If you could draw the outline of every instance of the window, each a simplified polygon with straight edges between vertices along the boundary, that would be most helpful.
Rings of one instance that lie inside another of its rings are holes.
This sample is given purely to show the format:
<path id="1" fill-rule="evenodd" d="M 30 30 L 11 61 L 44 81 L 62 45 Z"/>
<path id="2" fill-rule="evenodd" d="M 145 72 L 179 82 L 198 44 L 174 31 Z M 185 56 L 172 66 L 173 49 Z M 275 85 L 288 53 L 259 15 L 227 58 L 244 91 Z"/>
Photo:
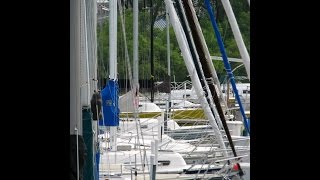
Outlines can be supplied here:
<path id="1" fill-rule="evenodd" d="M 160 164 L 160 166 L 167 166 L 171 163 L 170 162 L 169 160 L 161 160 L 163 161 L 158 161 L 158 164 Z"/>
<path id="2" fill-rule="evenodd" d="M 191 96 L 190 94 L 186 94 L 182 96 L 185 97 L 187 98 Z"/>
<path id="3" fill-rule="evenodd" d="M 250 94 L 250 90 L 243 90 L 243 93 L 246 94 Z"/>

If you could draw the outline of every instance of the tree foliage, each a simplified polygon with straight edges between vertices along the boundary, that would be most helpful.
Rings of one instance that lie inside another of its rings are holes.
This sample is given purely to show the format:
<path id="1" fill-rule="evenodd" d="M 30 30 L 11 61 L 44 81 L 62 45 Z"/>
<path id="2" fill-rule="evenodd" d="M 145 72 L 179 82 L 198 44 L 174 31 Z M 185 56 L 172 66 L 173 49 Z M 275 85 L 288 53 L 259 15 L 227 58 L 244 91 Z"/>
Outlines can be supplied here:
<path id="1" fill-rule="evenodd" d="M 150 24 L 150 1 L 139 1 L 139 34 L 138 38 L 139 42 L 139 79 L 150 79 L 150 30 L 152 26 Z M 154 58 L 155 80 L 162 80 L 166 77 L 167 71 L 167 53 L 166 28 L 161 29 L 154 26 Z M 228 20 L 220 1 L 214 1 L 213 6 L 217 17 L 217 21 L 224 43 L 228 57 L 240 58 L 240 54 L 237 46 Z M 204 5 L 204 0 L 193 1 L 202 30 L 211 55 L 216 56 L 221 56 L 220 52 L 209 17 Z M 98 25 L 97 29 L 98 41 L 98 46 L 99 76 L 105 77 L 108 73 L 109 51 L 109 28 L 108 17 L 104 22 Z M 183 81 L 188 79 L 188 74 L 172 27 L 170 27 L 170 48 L 171 70 L 171 81 Z M 230 0 L 236 18 L 243 38 L 250 54 L 250 9 L 247 0 Z M 120 79 L 129 79 L 127 68 L 128 66 L 125 59 L 125 50 L 122 26 L 120 19 L 120 15 L 118 12 L 118 32 L 117 36 L 118 52 L 118 71 Z M 132 7 L 129 3 L 124 11 L 124 15 L 127 46 L 130 60 L 132 67 L 133 51 L 133 20 Z M 163 0 L 153 0 L 153 11 L 154 24 L 158 20 L 165 17 L 165 5 Z M 226 73 L 222 61 L 213 61 L 218 76 L 223 77 Z M 244 67 L 234 72 L 235 76 L 247 76 Z M 239 66 L 239 63 L 231 63 L 232 68 Z"/>

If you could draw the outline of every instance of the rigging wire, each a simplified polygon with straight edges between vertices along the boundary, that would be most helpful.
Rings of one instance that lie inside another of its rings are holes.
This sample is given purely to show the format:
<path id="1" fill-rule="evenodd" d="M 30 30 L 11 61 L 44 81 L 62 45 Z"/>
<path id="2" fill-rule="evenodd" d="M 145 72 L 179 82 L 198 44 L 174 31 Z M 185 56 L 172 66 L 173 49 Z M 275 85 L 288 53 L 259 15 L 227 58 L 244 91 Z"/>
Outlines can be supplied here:
<path id="1" fill-rule="evenodd" d="M 133 88 L 133 80 L 131 71 L 131 67 L 129 58 L 127 48 L 127 46 L 125 45 L 125 46 L 126 52 L 125 50 L 126 56 L 128 58 L 126 58 L 128 66 L 128 72 L 130 79 L 130 86 L 132 90 Z M 140 126 L 141 128 L 140 120 L 137 120 L 138 116 L 137 118 L 135 118 L 137 134 L 137 138 L 138 142 L 140 155 L 141 159 L 141 162 L 145 162 L 142 159 L 141 147 L 140 143 L 139 128 Z M 123 32 L 124 38 L 125 43 L 126 45 L 126 39 L 124 21 L 122 16 L 120 16 L 120 18 L 122 25 Z M 148 165 L 148 159 L 144 157 L 146 157 L 146 152 L 145 145 L 143 148 L 144 156 L 143 156 L 147 162 Z M 119 4 L 119 11 L 122 12 L 122 5 L 120 0 L 118 0 Z M 138 115 L 138 111 L 135 105 L 134 107 L 134 113 Z M 141 135 L 142 143 L 145 144 L 144 141 L 143 135 Z M 144 177 L 145 179 L 144 167 L 146 166 L 143 166 L 142 170 L 143 170 Z M 146 167 L 149 169 L 149 166 Z M 121 13 L 120 13 L 121 15 L 123 14 Z M 133 91 L 131 92 L 133 93 Z M 133 95 L 135 94 L 131 94 Z M 131 96 L 133 97 L 135 96 Z M 142 163 L 144 164 L 146 163 Z M 139 126 L 138 125 L 139 123 Z"/>

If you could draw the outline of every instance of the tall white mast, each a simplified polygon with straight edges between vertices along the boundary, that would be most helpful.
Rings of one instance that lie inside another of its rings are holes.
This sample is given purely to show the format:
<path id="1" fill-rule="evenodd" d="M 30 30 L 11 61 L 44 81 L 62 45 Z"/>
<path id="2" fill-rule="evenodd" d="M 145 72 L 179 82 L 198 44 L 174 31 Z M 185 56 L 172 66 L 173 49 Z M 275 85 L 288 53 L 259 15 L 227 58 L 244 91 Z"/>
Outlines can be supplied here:
<path id="1" fill-rule="evenodd" d="M 80 176 L 80 166 L 79 157 L 80 155 L 78 150 L 79 146 L 79 136 L 82 136 L 82 115 L 81 111 L 80 92 L 80 1 L 76 0 L 71 0 L 70 3 L 70 137 L 71 143 L 75 134 L 76 136 L 76 159 L 77 166 L 76 168 L 77 176 L 78 180 Z"/>
<path id="2" fill-rule="evenodd" d="M 139 73 L 138 62 L 139 64 L 138 57 L 138 10 L 138 0 L 134 0 L 136 1 L 133 1 L 133 79 L 134 91 L 139 91 L 139 80 L 138 82 L 139 76 L 138 78 Z"/>
<path id="3" fill-rule="evenodd" d="M 244 65 L 247 73 L 248 78 L 250 81 L 250 57 L 248 53 L 247 49 L 245 45 L 239 28 L 234 14 L 230 3 L 229 0 L 221 0 L 226 13 L 231 27 L 233 33 L 236 41 L 237 46 L 238 46 L 241 57 L 243 60 Z"/>
<path id="4" fill-rule="evenodd" d="M 170 33 L 169 35 L 170 23 L 169 14 L 167 6 L 166 7 L 166 30 L 167 34 L 166 32 L 167 36 L 167 59 L 168 73 L 169 78 L 171 76 L 171 72 L 170 57 Z"/>
<path id="5" fill-rule="evenodd" d="M 170 117 L 171 99 L 171 73 L 170 56 L 170 33 L 169 35 L 170 25 L 169 13 L 168 11 L 167 4 L 166 6 L 166 29 L 167 47 L 167 71 L 168 75 L 169 87 L 168 99 L 166 107 L 166 114 L 164 116 L 164 121 L 165 119 L 164 126 L 164 130 L 167 131 L 167 121 Z"/>
<path id="6" fill-rule="evenodd" d="M 109 69 L 109 78 L 114 80 L 117 79 L 117 0 L 112 0 L 110 1 L 109 2 L 109 7 L 110 11 L 109 12 L 109 35 L 109 64 L 110 62 Z"/>
<path id="7" fill-rule="evenodd" d="M 207 117 L 208 118 L 211 125 L 217 138 L 218 144 L 219 144 L 221 149 L 223 149 L 223 154 L 225 157 L 229 157 L 228 156 L 225 145 L 223 141 L 222 135 L 220 131 L 213 115 L 211 111 L 208 103 L 205 98 L 204 92 L 201 86 L 199 78 L 195 70 L 195 66 L 192 60 L 191 54 L 187 44 L 185 34 L 183 30 L 180 22 L 177 16 L 176 12 L 174 8 L 171 0 L 165 0 L 165 2 L 168 8 L 171 21 L 171 23 L 175 32 L 177 40 L 183 56 L 186 66 L 195 89 L 198 97 L 200 100 L 202 106 Z"/>
<path id="8" fill-rule="evenodd" d="M 109 79 L 112 80 L 117 80 L 117 0 L 113 0 L 109 1 L 109 10 L 110 8 L 109 15 L 109 41 Z M 110 133 L 111 147 L 112 147 L 111 151 L 116 151 L 116 142 L 117 138 L 116 136 L 117 130 L 117 126 L 110 126 Z"/>
<path id="9" fill-rule="evenodd" d="M 77 134 L 82 135 L 82 117 L 80 99 L 80 1 L 76 0 L 71 0 L 70 3 L 70 134 L 75 135 Z"/>
<path id="10" fill-rule="evenodd" d="M 91 56 L 89 56 L 90 51 L 89 46 L 91 45 L 88 38 L 89 34 L 88 32 L 92 32 L 88 28 L 88 19 L 87 12 L 88 8 L 87 7 L 86 0 L 82 0 L 81 3 L 81 15 L 80 19 L 81 19 L 80 23 L 81 31 L 80 29 L 81 37 L 80 43 L 81 47 L 81 51 L 80 72 L 80 79 L 81 87 L 80 91 L 81 101 L 81 106 L 87 109 L 90 105 L 90 100 L 91 96 L 90 89 L 91 89 L 90 84 L 90 72 L 89 68 L 90 64 Z M 89 14 L 90 16 L 90 11 Z"/>

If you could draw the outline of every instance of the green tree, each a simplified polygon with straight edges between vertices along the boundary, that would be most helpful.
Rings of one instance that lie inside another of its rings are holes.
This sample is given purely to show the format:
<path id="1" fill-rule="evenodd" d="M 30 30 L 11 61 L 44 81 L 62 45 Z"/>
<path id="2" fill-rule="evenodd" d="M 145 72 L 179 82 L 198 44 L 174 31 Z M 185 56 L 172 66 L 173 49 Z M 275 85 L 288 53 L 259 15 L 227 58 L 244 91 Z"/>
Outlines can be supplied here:
<path id="1" fill-rule="evenodd" d="M 151 74 L 150 69 L 150 31 L 152 26 L 150 24 L 150 1 L 139 1 L 139 75 L 140 79 L 149 79 Z M 167 71 L 167 54 L 166 29 L 154 28 L 154 65 L 156 80 L 162 80 L 166 77 Z M 240 58 L 240 54 L 233 36 L 226 14 L 220 1 L 215 1 L 214 7 L 217 15 L 219 29 L 222 36 L 228 57 Z M 104 22 L 97 27 L 98 43 L 98 77 L 107 77 L 109 60 L 109 20 L 107 17 Z M 193 1 L 195 8 L 210 54 L 214 56 L 221 56 L 221 55 L 207 11 L 204 5 L 204 0 Z M 178 44 L 172 26 L 170 29 L 170 47 L 171 69 L 171 80 L 182 81 L 189 79 L 187 70 Z M 230 0 L 235 15 L 243 38 L 250 54 L 250 9 L 246 0 Z M 125 59 L 125 54 L 124 41 L 120 19 L 120 15 L 118 15 L 118 66 L 119 78 L 124 79 L 129 78 L 127 70 L 128 66 Z M 132 5 L 128 1 L 124 14 L 126 37 L 128 51 L 130 60 L 132 66 L 133 48 L 133 22 Z M 163 0 L 153 0 L 153 12 L 152 16 L 154 24 L 159 18 L 164 18 L 165 12 L 165 5 Z M 226 75 L 225 69 L 222 61 L 212 61 L 219 77 L 222 77 Z M 233 73 L 237 76 L 247 76 L 243 66 Z M 240 63 L 231 63 L 232 68 L 238 67 Z"/>

